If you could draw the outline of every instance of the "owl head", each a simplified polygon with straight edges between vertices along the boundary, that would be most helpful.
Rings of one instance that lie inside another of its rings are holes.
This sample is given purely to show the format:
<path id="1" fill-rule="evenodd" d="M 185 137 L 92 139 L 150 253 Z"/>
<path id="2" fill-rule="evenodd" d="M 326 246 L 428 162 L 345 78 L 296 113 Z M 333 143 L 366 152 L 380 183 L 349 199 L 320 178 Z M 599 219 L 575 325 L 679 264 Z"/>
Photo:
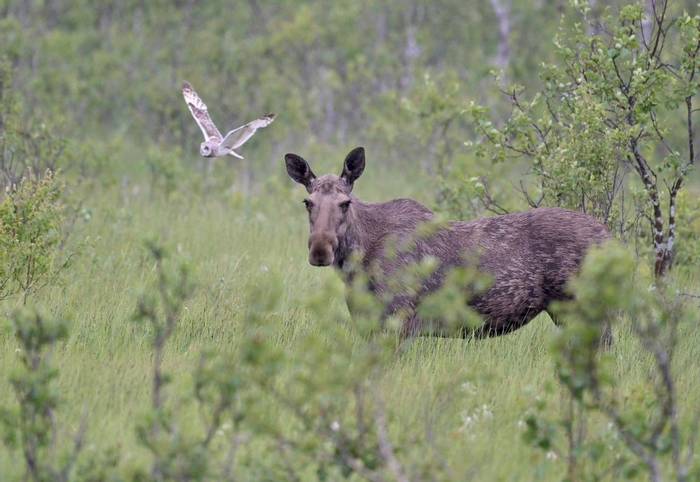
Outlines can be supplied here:
<path id="1" fill-rule="evenodd" d="M 200 148 L 200 154 L 204 157 L 212 157 L 214 154 L 214 146 L 210 144 L 211 143 L 205 141 L 201 143 Z"/>

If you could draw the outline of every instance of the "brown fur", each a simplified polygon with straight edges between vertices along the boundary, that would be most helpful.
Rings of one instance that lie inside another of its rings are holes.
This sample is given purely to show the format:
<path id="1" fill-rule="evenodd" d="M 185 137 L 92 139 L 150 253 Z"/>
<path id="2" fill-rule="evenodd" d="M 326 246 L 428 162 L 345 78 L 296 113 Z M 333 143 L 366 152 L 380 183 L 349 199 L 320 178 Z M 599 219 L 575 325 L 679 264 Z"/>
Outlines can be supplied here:
<path id="1" fill-rule="evenodd" d="M 319 266 L 333 265 L 342 271 L 347 282 L 351 280 L 354 268 L 348 265 L 351 255 L 359 255 L 362 267 L 369 277 L 369 288 L 379 296 L 391 298 L 386 308 L 387 315 L 399 312 L 405 313 L 404 334 L 418 334 L 429 324 L 417 316 L 416 309 L 423 296 L 441 287 L 448 269 L 464 265 L 476 256 L 478 269 L 493 278 L 490 288 L 470 300 L 469 304 L 483 316 L 486 323 L 473 334 L 480 336 L 505 334 L 523 326 L 541 312 L 547 309 L 552 301 L 566 299 L 565 284 L 578 270 L 589 246 L 608 240 L 610 236 L 606 227 L 589 215 L 557 208 L 546 208 L 466 222 L 452 222 L 427 237 L 415 236 L 417 226 L 432 220 L 433 214 L 428 208 L 411 199 L 400 199 L 378 204 L 364 203 L 351 194 L 352 186 L 364 169 L 364 151 L 358 147 L 347 156 L 341 176 L 327 175 L 317 178 L 303 159 L 289 153 L 286 158 L 288 172 L 293 179 L 305 185 L 310 194 L 308 198 L 310 224 L 309 257 L 311 264 Z M 419 261 L 428 255 L 439 260 L 439 269 L 425 280 L 417 294 L 388 292 L 387 281 L 403 268 Z M 388 255 L 386 245 L 412 241 L 412 249 L 399 251 L 395 256 Z M 463 329 L 462 335 L 472 333 Z"/>

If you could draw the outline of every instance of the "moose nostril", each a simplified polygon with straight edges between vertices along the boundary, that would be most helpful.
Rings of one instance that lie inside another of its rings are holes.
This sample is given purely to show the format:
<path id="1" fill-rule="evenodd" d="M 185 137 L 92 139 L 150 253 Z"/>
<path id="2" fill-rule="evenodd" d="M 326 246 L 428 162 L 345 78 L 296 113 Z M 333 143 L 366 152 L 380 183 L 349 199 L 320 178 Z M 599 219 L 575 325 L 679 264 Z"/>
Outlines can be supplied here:
<path id="1" fill-rule="evenodd" d="M 313 247 L 311 251 L 311 256 L 315 258 L 320 258 L 327 257 L 329 253 L 330 250 L 329 250 L 324 247 Z"/>
<path id="2" fill-rule="evenodd" d="M 311 265 L 318 266 L 327 266 L 331 264 L 333 260 L 333 253 L 329 246 L 321 246 L 315 245 L 311 247 L 309 255 L 309 261 Z"/>

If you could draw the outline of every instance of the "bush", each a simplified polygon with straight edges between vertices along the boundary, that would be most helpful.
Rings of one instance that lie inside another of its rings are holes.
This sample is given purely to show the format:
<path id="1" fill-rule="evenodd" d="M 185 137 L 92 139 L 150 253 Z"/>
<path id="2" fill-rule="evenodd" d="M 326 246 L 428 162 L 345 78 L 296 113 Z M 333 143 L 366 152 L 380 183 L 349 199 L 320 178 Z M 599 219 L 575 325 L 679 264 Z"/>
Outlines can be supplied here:
<path id="1" fill-rule="evenodd" d="M 598 480 L 609 475 L 614 479 L 635 477 L 640 473 L 646 473 L 650 480 L 688 480 L 698 469 L 693 453 L 697 420 L 690 423 L 681 422 L 679 411 L 679 397 L 673 365 L 680 329 L 698 313 L 679 296 L 669 290 L 645 288 L 653 282 L 643 277 L 635 280 L 635 258 L 626 248 L 612 244 L 593 251 L 586 259 L 580 276 L 571 285 L 576 301 L 558 304 L 554 311 L 567 321 L 553 344 L 557 376 L 566 394 L 565 402 L 568 406 L 561 419 L 553 418 L 546 404 L 536 404 L 527 417 L 526 441 L 566 461 L 568 480 Z M 624 401 L 616 389 L 623 382 L 613 368 L 613 352 L 600 352 L 600 340 L 607 323 L 620 320 L 620 313 L 628 317 L 632 332 L 648 359 L 650 375 L 641 401 Z M 608 426 L 607 430 L 588 431 L 586 427 L 601 417 Z"/>
<path id="2" fill-rule="evenodd" d="M 25 304 L 29 296 L 52 281 L 65 262 L 59 262 L 59 248 L 62 238 L 63 208 L 60 198 L 62 185 L 50 171 L 42 178 L 28 177 L 8 190 L 0 203 L 0 300 L 20 293 Z"/>

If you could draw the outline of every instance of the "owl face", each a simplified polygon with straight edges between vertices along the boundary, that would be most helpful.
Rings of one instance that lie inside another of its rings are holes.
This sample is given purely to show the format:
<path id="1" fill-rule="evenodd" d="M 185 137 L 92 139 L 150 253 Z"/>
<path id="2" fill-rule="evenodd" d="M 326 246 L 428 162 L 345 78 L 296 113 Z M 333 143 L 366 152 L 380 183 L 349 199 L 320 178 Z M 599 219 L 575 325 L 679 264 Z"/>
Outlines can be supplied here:
<path id="1" fill-rule="evenodd" d="M 200 146 L 200 154 L 205 157 L 210 157 L 214 155 L 214 151 L 213 147 L 210 143 L 206 142 L 202 142 Z"/>

